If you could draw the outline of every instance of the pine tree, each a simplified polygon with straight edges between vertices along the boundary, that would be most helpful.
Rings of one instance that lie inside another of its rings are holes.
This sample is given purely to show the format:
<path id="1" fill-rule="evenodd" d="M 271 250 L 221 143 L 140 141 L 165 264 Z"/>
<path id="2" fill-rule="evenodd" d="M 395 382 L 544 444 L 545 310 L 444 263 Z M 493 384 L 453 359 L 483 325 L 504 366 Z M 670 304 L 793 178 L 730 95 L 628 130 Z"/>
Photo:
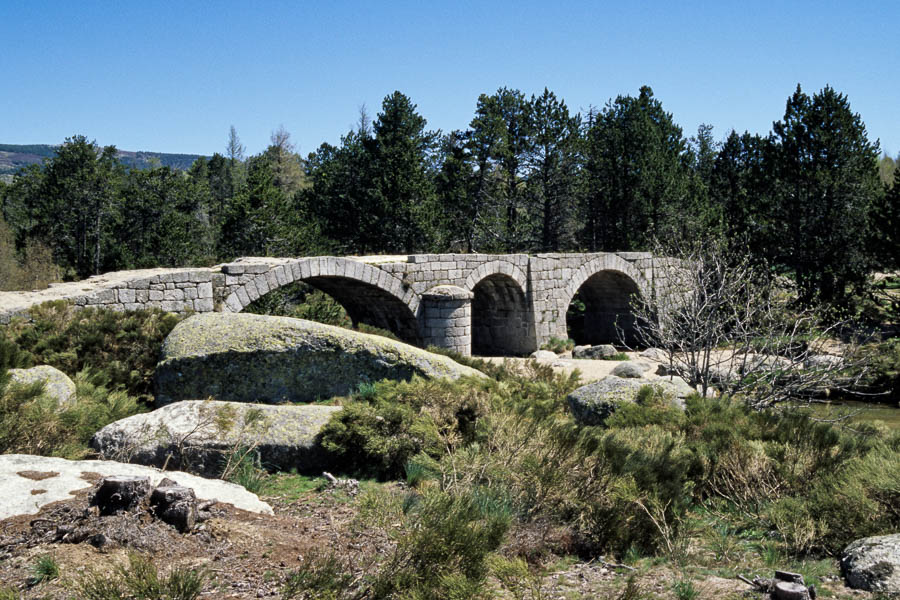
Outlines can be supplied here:
<path id="1" fill-rule="evenodd" d="M 395 92 L 384 99 L 381 112 L 373 125 L 374 137 L 374 171 L 372 201 L 386 218 L 381 224 L 383 231 L 381 251 L 414 253 L 428 249 L 433 238 L 437 215 L 433 182 L 429 167 L 430 156 L 433 151 L 436 135 L 425 130 L 426 120 L 416 112 L 416 106 L 403 93 Z"/>
<path id="2" fill-rule="evenodd" d="M 541 96 L 533 96 L 527 106 L 529 141 L 524 154 L 525 161 L 528 168 L 527 191 L 535 229 L 533 247 L 543 251 L 556 251 L 573 248 L 575 232 L 574 220 L 576 204 L 577 176 L 580 158 L 580 115 L 570 115 L 566 104 L 546 88 Z"/>
<path id="3" fill-rule="evenodd" d="M 689 159 L 682 131 L 654 97 L 651 88 L 643 86 L 638 97 L 620 96 L 606 105 L 585 135 L 585 162 L 582 205 L 591 213 L 587 217 L 594 225 L 591 231 L 581 233 L 591 250 L 629 250 L 645 248 L 651 239 L 683 234 L 686 220 L 695 219 L 689 201 Z"/>
<path id="4" fill-rule="evenodd" d="M 842 305 L 848 294 L 848 286 L 863 284 L 875 257 L 867 247 L 869 219 L 882 191 L 877 168 L 878 144 L 869 142 L 864 124 L 858 114 L 853 113 L 846 96 L 828 86 L 810 98 L 799 86 L 788 100 L 783 120 L 774 124 L 774 132 L 778 143 L 776 192 L 783 245 L 782 262 L 794 272 L 804 300 L 811 301 L 817 297 L 836 306 Z"/>

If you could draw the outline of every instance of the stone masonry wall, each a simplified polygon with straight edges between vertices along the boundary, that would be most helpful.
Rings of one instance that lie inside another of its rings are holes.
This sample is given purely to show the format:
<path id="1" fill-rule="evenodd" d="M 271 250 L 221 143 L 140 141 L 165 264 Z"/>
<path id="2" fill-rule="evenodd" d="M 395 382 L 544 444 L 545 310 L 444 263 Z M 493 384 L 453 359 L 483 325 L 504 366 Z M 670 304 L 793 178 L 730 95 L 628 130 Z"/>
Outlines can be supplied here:
<path id="1" fill-rule="evenodd" d="M 240 311 L 261 296 L 295 281 L 305 281 L 332 295 L 347 308 L 353 318 L 393 330 L 404 339 L 420 344 L 436 343 L 468 354 L 471 348 L 472 296 L 502 289 L 506 295 L 524 298 L 524 313 L 506 306 L 492 315 L 484 331 L 503 326 L 501 320 L 508 317 L 515 339 L 503 341 L 513 354 L 535 349 L 553 337 L 566 338 L 566 311 L 575 293 L 594 274 L 608 270 L 630 279 L 642 295 L 666 289 L 665 269 L 655 268 L 670 259 L 653 257 L 647 253 L 620 253 L 510 255 L 465 254 L 436 254 L 356 257 L 246 258 L 209 268 L 185 269 L 160 269 L 109 273 L 78 282 L 56 284 L 45 290 L 26 292 L 0 292 L 0 323 L 8 322 L 12 316 L 25 314 L 29 306 L 52 300 L 65 299 L 79 306 L 102 306 L 116 311 L 155 307 L 174 312 Z M 455 288 L 449 296 L 436 289 L 439 285 Z M 482 296 L 474 304 L 484 306 L 493 300 Z"/>

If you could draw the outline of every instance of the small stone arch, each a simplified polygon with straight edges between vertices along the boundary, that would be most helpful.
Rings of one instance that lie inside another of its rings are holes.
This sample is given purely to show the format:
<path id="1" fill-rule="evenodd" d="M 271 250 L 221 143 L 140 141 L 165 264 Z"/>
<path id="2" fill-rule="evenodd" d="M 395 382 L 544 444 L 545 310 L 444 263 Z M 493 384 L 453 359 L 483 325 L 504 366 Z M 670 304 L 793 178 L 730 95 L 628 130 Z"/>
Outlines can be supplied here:
<path id="1" fill-rule="evenodd" d="M 496 260 L 482 264 L 470 273 L 466 280 L 465 289 L 473 291 L 474 287 L 486 277 L 497 274 L 501 274 L 510 278 L 517 284 L 524 294 L 527 290 L 528 280 L 527 276 L 518 266 L 506 261 Z"/>
<path id="2" fill-rule="evenodd" d="M 645 297 L 651 292 L 650 284 L 640 271 L 627 261 L 614 254 L 608 254 L 588 260 L 572 274 L 572 278 L 563 291 L 559 306 L 560 314 L 565 315 L 576 294 L 582 291 L 582 298 L 587 306 L 583 318 L 583 323 L 578 324 L 578 333 L 575 337 L 578 343 L 612 343 L 619 340 L 619 329 L 624 333 L 626 343 L 631 344 L 635 343 L 634 320 L 630 305 L 631 297 L 636 294 Z"/>
<path id="3" fill-rule="evenodd" d="M 477 268 L 467 277 L 466 288 L 472 293 L 471 322 L 472 352 L 478 355 L 511 355 L 526 354 L 534 350 L 536 345 L 532 311 L 527 296 L 527 276 L 516 266 L 504 261 L 492 261 Z"/>
<path id="4" fill-rule="evenodd" d="M 255 277 L 229 294 L 225 299 L 223 309 L 228 312 L 239 312 L 255 300 L 276 289 L 295 282 L 301 281 L 325 292 L 337 300 L 347 311 L 354 323 L 362 322 L 392 331 L 406 342 L 420 344 L 421 338 L 416 316 L 418 312 L 420 300 L 417 294 L 392 274 L 357 260 L 335 257 L 314 257 L 286 261 Z"/>

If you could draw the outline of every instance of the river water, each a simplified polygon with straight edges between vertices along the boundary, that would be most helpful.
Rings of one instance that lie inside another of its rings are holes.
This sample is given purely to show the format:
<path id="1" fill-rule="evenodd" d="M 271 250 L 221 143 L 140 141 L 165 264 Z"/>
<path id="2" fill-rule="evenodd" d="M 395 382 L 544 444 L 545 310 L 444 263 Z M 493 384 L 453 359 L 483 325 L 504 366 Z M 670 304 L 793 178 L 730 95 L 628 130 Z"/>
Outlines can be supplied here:
<path id="1" fill-rule="evenodd" d="M 900 408 L 896 405 L 845 400 L 822 404 L 813 404 L 810 409 L 816 417 L 832 419 L 843 415 L 852 414 L 848 422 L 866 422 L 881 421 L 890 428 L 900 430 Z"/>

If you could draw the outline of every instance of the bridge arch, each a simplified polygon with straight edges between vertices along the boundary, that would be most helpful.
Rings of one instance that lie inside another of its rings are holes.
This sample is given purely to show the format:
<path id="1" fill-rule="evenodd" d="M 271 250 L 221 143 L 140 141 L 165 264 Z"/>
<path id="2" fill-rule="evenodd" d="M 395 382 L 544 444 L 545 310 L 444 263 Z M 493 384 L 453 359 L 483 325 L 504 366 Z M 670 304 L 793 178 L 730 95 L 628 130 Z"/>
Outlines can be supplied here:
<path id="1" fill-rule="evenodd" d="M 576 342 L 584 344 L 615 343 L 620 341 L 619 328 L 624 334 L 626 343 L 630 345 L 636 342 L 631 301 L 633 295 L 647 297 L 651 292 L 650 284 L 638 269 L 622 258 L 612 253 L 589 260 L 576 270 L 563 292 L 561 300 L 560 314 L 566 314 L 576 295 L 584 305 L 584 312 L 576 315 L 570 312 L 567 316 L 567 326 Z"/>
<path id="2" fill-rule="evenodd" d="M 470 274 L 466 282 L 466 288 L 473 293 L 471 313 L 472 352 L 477 355 L 506 355 L 525 354 L 531 352 L 536 347 L 532 312 L 527 297 L 527 275 L 520 269 L 507 261 L 493 261 L 481 265 Z"/>
<path id="3" fill-rule="evenodd" d="M 225 299 L 223 310 L 229 312 L 240 312 L 251 303 L 270 292 L 295 282 L 303 282 L 328 294 L 343 306 L 355 324 L 361 322 L 391 331 L 408 343 L 421 344 L 421 337 L 416 317 L 420 299 L 412 289 L 408 289 L 399 279 L 387 272 L 357 260 L 335 257 L 314 257 L 287 261 L 275 266 L 232 291 Z"/>

